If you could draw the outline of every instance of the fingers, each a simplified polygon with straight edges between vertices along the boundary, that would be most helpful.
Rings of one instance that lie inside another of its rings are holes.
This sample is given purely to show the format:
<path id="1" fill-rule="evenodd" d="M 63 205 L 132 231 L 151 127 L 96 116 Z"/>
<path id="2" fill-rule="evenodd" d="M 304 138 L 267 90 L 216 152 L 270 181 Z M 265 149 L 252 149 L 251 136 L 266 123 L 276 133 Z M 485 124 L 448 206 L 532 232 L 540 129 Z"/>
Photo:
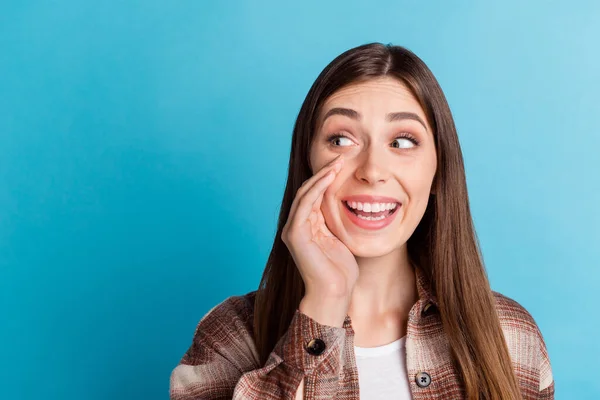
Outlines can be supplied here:
<path id="1" fill-rule="evenodd" d="M 315 183 L 302 197 L 299 202 L 293 218 L 294 221 L 306 221 L 309 217 L 310 214 L 319 198 L 323 196 L 324 192 L 333 181 L 339 169 L 333 169 Z"/>
<path id="2" fill-rule="evenodd" d="M 305 181 L 297 191 L 296 197 L 300 197 L 313 186 L 316 181 L 318 180 L 334 167 L 338 161 L 342 161 L 342 155 L 340 154 L 324 166 L 311 177 Z"/>
<path id="3" fill-rule="evenodd" d="M 334 179 L 336 174 L 340 171 L 343 163 L 342 155 L 339 155 L 309 179 L 307 179 L 297 191 L 294 199 L 285 225 L 283 228 L 281 237 L 285 244 L 289 241 L 289 236 L 290 226 L 297 223 L 296 221 L 306 221 L 311 209 L 315 202 L 328 186 Z M 297 215 L 300 204 L 304 204 L 303 209 L 305 210 L 301 216 Z"/>
<path id="4" fill-rule="evenodd" d="M 324 220 L 324 217 L 322 213 L 317 213 L 317 221 L 315 224 L 315 226 L 319 227 L 320 234 L 326 237 L 335 237 L 331 231 L 328 228 Z"/>
<path id="5" fill-rule="evenodd" d="M 312 206 L 311 210 L 319 210 L 321 206 L 322 201 L 324 197 L 324 194 L 327 189 L 328 185 L 327 186 L 324 190 L 320 192 Z"/>
<path id="6" fill-rule="evenodd" d="M 300 202 L 305 193 L 310 190 L 319 179 L 326 175 L 326 173 L 336 168 L 338 173 L 340 168 L 343 163 L 343 158 L 341 154 L 340 154 L 326 165 L 314 175 L 311 178 L 307 179 L 297 191 L 293 202 L 290 211 L 289 215 L 288 220 L 294 215 L 299 202 Z"/>

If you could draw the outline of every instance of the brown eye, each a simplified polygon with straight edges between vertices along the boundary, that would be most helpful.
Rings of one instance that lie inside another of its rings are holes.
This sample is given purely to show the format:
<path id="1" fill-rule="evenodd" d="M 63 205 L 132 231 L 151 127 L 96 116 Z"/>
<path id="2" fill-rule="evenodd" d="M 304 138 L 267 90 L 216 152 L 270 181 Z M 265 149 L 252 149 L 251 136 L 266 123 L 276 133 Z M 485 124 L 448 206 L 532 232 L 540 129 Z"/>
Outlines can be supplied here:
<path id="1" fill-rule="evenodd" d="M 405 135 L 397 137 L 394 141 L 392 147 L 397 148 L 406 149 L 418 146 L 420 144 L 419 143 L 416 139 L 411 136 L 407 134 L 405 134 Z"/>
<path id="2" fill-rule="evenodd" d="M 391 147 L 400 148 L 410 148 L 414 146 L 414 143 L 411 141 L 405 138 L 398 138 L 400 139 L 395 139 L 395 141 L 393 143 L 398 145 L 394 145 Z"/>
<path id="3" fill-rule="evenodd" d="M 354 142 L 347 137 L 343 135 L 339 134 L 335 134 L 333 135 L 332 135 L 327 139 L 329 143 L 330 143 L 336 147 L 345 147 L 350 145 Z"/>

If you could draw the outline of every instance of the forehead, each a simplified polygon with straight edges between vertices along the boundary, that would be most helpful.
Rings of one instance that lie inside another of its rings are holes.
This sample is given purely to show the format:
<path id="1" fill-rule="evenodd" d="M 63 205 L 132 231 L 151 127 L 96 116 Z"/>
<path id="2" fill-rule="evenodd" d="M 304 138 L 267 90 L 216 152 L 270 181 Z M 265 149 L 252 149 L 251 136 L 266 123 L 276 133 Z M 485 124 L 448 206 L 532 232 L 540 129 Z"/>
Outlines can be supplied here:
<path id="1" fill-rule="evenodd" d="M 330 109 L 336 107 L 345 107 L 354 109 L 362 114 L 375 116 L 379 114 L 383 115 L 389 112 L 409 111 L 425 117 L 424 113 L 419 103 L 407 86 L 397 79 L 389 77 L 383 77 L 358 83 L 354 83 L 340 89 L 331 95 L 324 103 L 320 114 L 321 116 Z"/>

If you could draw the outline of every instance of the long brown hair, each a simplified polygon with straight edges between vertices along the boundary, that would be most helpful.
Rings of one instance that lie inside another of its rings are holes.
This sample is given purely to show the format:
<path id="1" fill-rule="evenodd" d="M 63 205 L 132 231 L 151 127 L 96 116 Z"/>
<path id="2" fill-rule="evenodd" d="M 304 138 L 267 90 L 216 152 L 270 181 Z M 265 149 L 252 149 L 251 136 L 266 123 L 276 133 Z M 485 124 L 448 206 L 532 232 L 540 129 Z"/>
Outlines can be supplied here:
<path id="1" fill-rule="evenodd" d="M 304 283 L 286 246 L 281 239 L 282 230 L 287 220 L 295 194 L 302 183 L 312 175 L 309 164 L 309 153 L 320 107 L 331 94 L 349 84 L 385 76 L 394 77 L 407 86 L 421 105 L 433 130 L 438 163 L 433 185 L 434 190 L 422 219 L 407 243 L 408 255 L 430 280 L 432 290 L 438 301 L 443 328 L 449 340 L 454 361 L 460 373 L 467 399 L 517 400 L 521 397 L 495 307 L 495 303 L 483 262 L 470 211 L 462 153 L 451 113 L 445 97 L 436 79 L 422 60 L 410 51 L 400 46 L 369 43 L 346 51 L 334 59 L 320 74 L 308 92 L 297 117 L 293 132 L 287 182 L 279 216 L 277 232 L 255 300 L 254 333 L 261 364 L 265 363 L 274 346 L 286 331 L 304 293 Z"/>

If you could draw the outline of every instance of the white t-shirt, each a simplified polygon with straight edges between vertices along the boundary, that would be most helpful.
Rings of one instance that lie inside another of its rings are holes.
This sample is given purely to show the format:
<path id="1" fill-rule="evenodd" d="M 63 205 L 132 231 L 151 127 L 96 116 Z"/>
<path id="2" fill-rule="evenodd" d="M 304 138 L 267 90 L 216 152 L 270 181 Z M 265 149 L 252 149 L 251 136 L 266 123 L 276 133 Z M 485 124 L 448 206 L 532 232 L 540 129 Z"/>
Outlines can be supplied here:
<path id="1" fill-rule="evenodd" d="M 412 396 L 410 391 L 406 366 L 406 353 L 405 346 L 406 336 L 405 336 L 393 342 L 379 347 L 365 348 L 354 346 L 355 355 L 359 378 L 360 400 L 385 400 L 389 399 L 400 400 L 412 400 Z"/>

